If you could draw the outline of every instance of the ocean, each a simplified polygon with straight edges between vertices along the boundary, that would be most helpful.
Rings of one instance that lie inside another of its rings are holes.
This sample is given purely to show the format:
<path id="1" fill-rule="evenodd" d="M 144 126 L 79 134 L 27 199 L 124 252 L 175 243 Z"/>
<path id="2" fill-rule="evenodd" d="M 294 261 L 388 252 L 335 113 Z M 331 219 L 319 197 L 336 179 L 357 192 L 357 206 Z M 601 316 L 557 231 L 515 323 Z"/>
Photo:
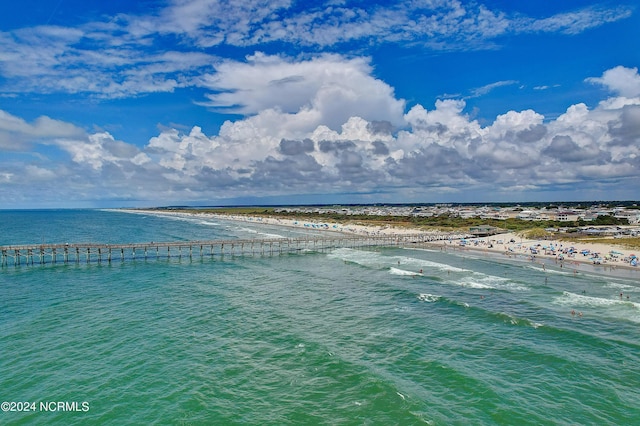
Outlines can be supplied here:
<path id="1" fill-rule="evenodd" d="M 337 249 L 327 252 L 306 251 L 293 254 L 183 258 L 3 267 L 0 273 L 0 424 L 23 425 L 127 424 L 206 425 L 524 425 L 640 425 L 640 283 L 638 278 L 614 278 L 585 271 L 577 273 L 521 260 L 498 259 L 472 253 L 395 247 L 370 249 Z M 312 231 L 193 217 L 175 217 L 96 210 L 43 210 L 39 211 L 0 211 L 0 245 L 38 243 L 93 242 L 115 243 L 296 236 Z"/>

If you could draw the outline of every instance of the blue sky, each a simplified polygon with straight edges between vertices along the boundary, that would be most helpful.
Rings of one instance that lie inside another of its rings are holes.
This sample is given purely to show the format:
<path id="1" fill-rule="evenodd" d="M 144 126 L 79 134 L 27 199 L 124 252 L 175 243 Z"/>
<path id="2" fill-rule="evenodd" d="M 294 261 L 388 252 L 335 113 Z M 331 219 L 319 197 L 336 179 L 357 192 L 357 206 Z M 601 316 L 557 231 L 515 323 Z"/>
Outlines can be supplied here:
<path id="1" fill-rule="evenodd" d="M 26 0 L 0 3 L 0 208 L 256 204 L 624 200 L 640 198 L 640 74 L 640 12 L 634 1 L 461 1 L 439 0 L 389 1 L 230 1 L 196 0 L 136 1 Z"/>

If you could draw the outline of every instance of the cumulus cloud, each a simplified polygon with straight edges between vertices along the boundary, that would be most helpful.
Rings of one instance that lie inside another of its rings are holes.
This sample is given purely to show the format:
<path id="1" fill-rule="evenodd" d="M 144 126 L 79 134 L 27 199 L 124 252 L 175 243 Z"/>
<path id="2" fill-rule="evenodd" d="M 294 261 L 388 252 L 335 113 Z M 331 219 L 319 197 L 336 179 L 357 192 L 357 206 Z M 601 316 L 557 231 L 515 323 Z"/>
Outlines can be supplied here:
<path id="1" fill-rule="evenodd" d="M 595 77 L 587 78 L 586 81 L 595 84 L 603 85 L 612 92 L 623 97 L 631 98 L 640 96 L 640 76 L 637 68 L 629 68 L 621 66 L 616 67 L 605 71 L 601 77 Z"/>
<path id="2" fill-rule="evenodd" d="M 225 61 L 216 66 L 216 73 L 203 77 L 203 85 L 215 92 L 208 95 L 209 102 L 204 105 L 246 115 L 257 114 L 265 110 L 273 110 L 279 113 L 295 116 L 296 126 L 306 123 L 306 128 L 324 123 L 332 128 L 339 128 L 352 114 L 374 122 L 388 122 L 395 125 L 401 124 L 404 110 L 404 101 L 395 98 L 393 89 L 381 80 L 372 77 L 372 70 L 366 57 L 349 59 L 339 55 L 322 55 L 306 60 L 297 61 L 279 56 L 256 53 L 243 62 Z"/>
<path id="3" fill-rule="evenodd" d="M 315 146 L 312 140 L 306 139 L 302 141 L 290 140 L 283 139 L 280 143 L 280 152 L 285 155 L 298 155 L 307 153 L 315 151 Z"/>
<path id="4" fill-rule="evenodd" d="M 157 163 L 195 178 L 206 168 L 231 177 L 226 182 L 236 191 L 249 187 L 268 194 L 285 193 L 293 191 L 344 192 L 357 187 L 359 191 L 417 191 L 428 188 L 432 191 L 459 191 L 471 189 L 546 190 L 558 184 L 586 185 L 593 180 L 624 179 L 637 184 L 638 150 L 640 146 L 640 100 L 634 103 L 628 99 L 620 106 L 608 101 L 591 110 L 583 104 L 573 105 L 556 119 L 549 121 L 533 110 L 510 111 L 498 116 L 490 125 L 482 126 L 466 114 L 464 100 L 438 100 L 433 110 L 417 104 L 404 115 L 405 127 L 395 132 L 380 131 L 380 123 L 359 117 L 348 118 L 338 130 L 320 124 L 303 132 L 292 126 L 274 128 L 261 114 L 225 124 L 218 135 L 204 136 L 198 128 L 185 135 L 172 129 L 153 139 L 144 150 Z M 193 155 L 196 145 L 201 145 L 198 156 Z M 250 145 L 250 154 L 242 150 Z"/>
<path id="5" fill-rule="evenodd" d="M 198 125 L 186 132 L 167 127 L 141 147 L 116 139 L 107 132 L 89 133 L 70 124 L 45 117 L 29 122 L 0 110 L 0 140 L 20 140 L 16 143 L 3 142 L 0 147 L 6 155 L 0 158 L 0 186 L 9 190 L 3 197 L 18 197 L 19 188 L 56 176 L 65 197 L 88 199 L 100 197 L 165 200 L 211 200 L 227 197 L 304 193 L 385 192 L 402 200 L 408 195 L 422 199 L 456 191 L 497 195 L 502 192 L 512 197 L 519 191 L 552 191 L 559 186 L 578 188 L 618 188 L 622 181 L 626 187 L 635 188 L 639 183 L 640 149 L 640 97 L 632 97 L 632 85 L 625 84 L 617 97 L 607 99 L 592 109 L 581 103 L 572 105 L 557 118 L 550 120 L 533 110 L 509 111 L 497 116 L 491 123 L 481 124 L 465 112 L 466 102 L 460 99 L 438 100 L 432 108 L 418 104 L 399 117 L 395 117 L 403 102 L 393 97 L 391 88 L 373 78 L 365 62 L 324 55 L 317 60 L 338 75 L 355 74 L 354 79 L 369 88 L 379 86 L 383 89 L 369 97 L 369 102 L 389 103 L 385 117 L 369 115 L 366 106 L 353 108 L 362 116 L 343 114 L 334 117 L 341 125 L 329 126 L 325 123 L 331 116 L 316 99 L 324 84 L 333 85 L 332 77 L 315 85 L 313 90 L 306 89 L 307 103 L 301 99 L 285 107 L 265 96 L 252 105 L 252 114 L 240 119 L 225 122 L 216 134 L 206 134 Z M 257 79 L 251 89 L 270 94 L 272 82 L 286 86 L 305 76 L 292 61 L 268 56 L 256 65 L 250 62 L 230 64 Z M 37 156 L 24 157 L 20 149 L 27 144 L 46 145 L 52 149 Z M 310 73 L 318 72 L 313 58 L 302 63 Z M 345 99 L 342 85 L 331 91 L 337 99 Z M 629 82 L 637 80 L 638 72 L 623 72 Z M 252 65 L 261 70 L 273 66 L 259 78 Z M 233 95 L 225 101 L 234 104 L 237 95 Z M 606 71 L 600 79 L 610 81 Z M 228 82 L 226 89 L 237 87 Z"/>
<path id="6" fill-rule="evenodd" d="M 96 170 L 100 170 L 106 164 L 130 163 L 136 166 L 147 163 L 150 159 L 133 145 L 120 141 L 115 140 L 111 134 L 104 132 L 89 135 L 85 138 L 79 139 L 73 139 L 61 138 L 57 140 L 55 144 L 69 154 L 75 163 L 88 166 Z"/>

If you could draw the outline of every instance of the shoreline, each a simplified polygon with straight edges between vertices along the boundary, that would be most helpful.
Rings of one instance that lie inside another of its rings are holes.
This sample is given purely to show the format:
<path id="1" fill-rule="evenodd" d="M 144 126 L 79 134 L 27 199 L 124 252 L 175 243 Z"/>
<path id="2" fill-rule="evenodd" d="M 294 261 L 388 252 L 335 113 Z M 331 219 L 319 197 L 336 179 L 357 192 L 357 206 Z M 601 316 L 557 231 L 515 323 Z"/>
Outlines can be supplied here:
<path id="1" fill-rule="evenodd" d="M 623 263 L 614 263 L 594 264 L 587 259 L 574 259 L 559 261 L 554 256 L 544 255 L 538 255 L 534 257 L 521 253 L 516 253 L 506 252 L 499 250 L 488 250 L 484 248 L 470 247 L 464 247 L 453 245 L 443 245 L 442 242 L 424 243 L 431 250 L 443 252 L 464 257 L 467 254 L 475 258 L 487 258 L 498 261 L 502 261 L 533 265 L 543 271 L 552 271 L 575 275 L 580 274 L 588 274 L 635 280 L 640 279 L 640 268 L 631 266 Z"/>
<path id="2" fill-rule="evenodd" d="M 558 240 L 539 240 L 525 239 L 511 232 L 491 236 L 466 238 L 461 233 L 451 239 L 424 243 L 427 247 L 460 253 L 467 252 L 490 256 L 497 259 L 524 261 L 539 265 L 544 271 L 547 266 L 559 270 L 563 269 L 577 273 L 595 273 L 600 275 L 621 276 L 625 278 L 638 278 L 632 272 L 640 271 L 640 267 L 631 265 L 630 260 L 635 254 L 635 250 L 612 244 L 562 241 Z M 377 235 L 443 234 L 438 231 L 428 231 L 412 228 L 398 228 L 387 225 L 381 226 L 334 223 L 330 221 L 315 221 L 267 217 L 256 215 L 234 215 L 185 211 L 175 212 L 141 209 L 117 209 L 117 211 L 141 214 L 171 215 L 175 216 L 186 215 L 253 224 L 295 228 L 307 231 L 326 232 L 337 232 L 349 234 L 378 236 Z"/>

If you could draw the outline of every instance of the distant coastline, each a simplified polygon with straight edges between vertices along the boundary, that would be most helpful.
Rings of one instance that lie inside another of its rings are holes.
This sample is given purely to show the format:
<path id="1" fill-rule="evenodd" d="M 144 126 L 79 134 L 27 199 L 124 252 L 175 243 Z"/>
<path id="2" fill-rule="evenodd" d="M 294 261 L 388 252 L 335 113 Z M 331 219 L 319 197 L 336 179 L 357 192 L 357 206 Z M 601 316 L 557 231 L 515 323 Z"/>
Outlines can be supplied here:
<path id="1" fill-rule="evenodd" d="M 521 234 L 512 232 L 502 232 L 491 236 L 475 237 L 460 231 L 451 235 L 458 234 L 457 238 L 425 244 L 435 250 L 449 251 L 458 254 L 467 253 L 529 262 L 543 269 L 556 268 L 572 273 L 590 272 L 615 276 L 634 277 L 636 272 L 640 274 L 640 267 L 631 265 L 631 261 L 637 251 L 622 244 L 608 244 L 596 242 L 570 241 L 555 239 L 546 239 L 524 238 Z M 134 213 L 147 213 L 163 215 L 196 215 L 211 218 L 257 224 L 299 228 L 321 232 L 328 231 L 362 235 L 399 235 L 441 233 L 441 230 L 398 226 L 374 220 L 370 223 L 355 223 L 359 221 L 343 221 L 317 220 L 323 218 L 294 218 L 252 214 L 237 212 L 233 215 L 228 209 L 223 213 L 215 213 L 210 210 L 188 209 L 122 209 Z"/>

